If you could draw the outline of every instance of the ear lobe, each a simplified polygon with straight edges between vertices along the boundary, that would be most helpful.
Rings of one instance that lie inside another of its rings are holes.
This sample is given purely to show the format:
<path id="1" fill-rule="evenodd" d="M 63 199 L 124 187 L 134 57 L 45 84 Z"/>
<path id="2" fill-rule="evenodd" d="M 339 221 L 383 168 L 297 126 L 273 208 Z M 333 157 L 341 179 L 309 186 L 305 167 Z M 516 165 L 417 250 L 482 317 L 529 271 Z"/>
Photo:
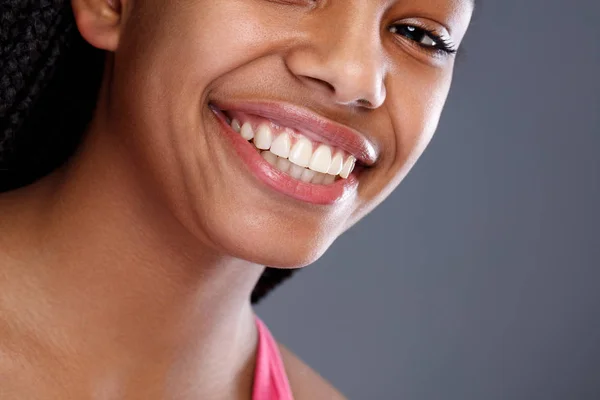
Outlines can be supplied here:
<path id="1" fill-rule="evenodd" d="M 118 46 L 121 30 L 122 13 L 121 0 L 72 0 L 71 3 L 77 26 L 80 33 L 85 40 L 93 46 L 97 48 L 109 51 L 115 51 Z"/>

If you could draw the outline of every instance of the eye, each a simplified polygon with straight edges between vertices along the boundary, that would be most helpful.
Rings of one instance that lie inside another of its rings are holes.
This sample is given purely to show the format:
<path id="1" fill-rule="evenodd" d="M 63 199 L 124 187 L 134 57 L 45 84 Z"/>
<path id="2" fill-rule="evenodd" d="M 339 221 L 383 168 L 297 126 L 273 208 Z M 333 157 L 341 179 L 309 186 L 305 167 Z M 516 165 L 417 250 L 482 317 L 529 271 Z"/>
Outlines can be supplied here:
<path id="1" fill-rule="evenodd" d="M 402 36 L 414 42 L 421 47 L 427 50 L 441 52 L 449 54 L 456 52 L 452 44 L 448 39 L 444 39 L 439 35 L 433 31 L 413 25 L 405 24 L 394 24 L 389 29 L 390 32 L 399 36 Z"/>
<path id="2" fill-rule="evenodd" d="M 287 5 L 308 6 L 312 5 L 317 1 L 315 0 L 268 0 L 274 3 Z"/>

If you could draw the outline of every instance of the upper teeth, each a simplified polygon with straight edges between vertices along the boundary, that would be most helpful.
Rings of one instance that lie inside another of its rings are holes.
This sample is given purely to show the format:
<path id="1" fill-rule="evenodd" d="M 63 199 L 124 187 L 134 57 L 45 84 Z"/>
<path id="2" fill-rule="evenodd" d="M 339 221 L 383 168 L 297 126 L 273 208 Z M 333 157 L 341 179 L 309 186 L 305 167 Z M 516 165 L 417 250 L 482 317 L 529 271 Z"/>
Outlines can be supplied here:
<path id="1" fill-rule="evenodd" d="M 356 160 L 354 156 L 345 154 L 342 150 L 335 151 L 329 146 L 325 144 L 314 143 L 303 135 L 288 128 L 273 129 L 267 121 L 261 122 L 255 128 L 250 121 L 242 122 L 234 117 L 230 122 L 230 126 L 246 140 L 252 140 L 255 147 L 262 150 L 263 158 L 273 166 L 297 179 L 307 182 L 322 184 L 328 184 L 333 182 L 336 176 L 347 179 L 355 166 Z"/>

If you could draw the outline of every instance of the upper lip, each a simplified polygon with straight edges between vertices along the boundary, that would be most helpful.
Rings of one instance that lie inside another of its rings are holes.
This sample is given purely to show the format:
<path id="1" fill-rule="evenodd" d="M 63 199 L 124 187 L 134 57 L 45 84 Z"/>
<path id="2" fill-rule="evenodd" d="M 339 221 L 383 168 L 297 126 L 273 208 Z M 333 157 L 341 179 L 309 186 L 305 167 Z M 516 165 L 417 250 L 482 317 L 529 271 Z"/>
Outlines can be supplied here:
<path id="1" fill-rule="evenodd" d="M 290 103 L 261 101 L 225 102 L 211 102 L 222 111 L 238 111 L 256 115 L 270 120 L 279 125 L 297 130 L 303 133 L 308 133 L 307 136 L 316 135 L 313 139 L 343 150 L 352 155 L 363 165 L 370 166 L 376 162 L 379 156 L 379 152 L 375 143 L 362 133 L 356 130 L 328 119 L 308 109 Z"/>

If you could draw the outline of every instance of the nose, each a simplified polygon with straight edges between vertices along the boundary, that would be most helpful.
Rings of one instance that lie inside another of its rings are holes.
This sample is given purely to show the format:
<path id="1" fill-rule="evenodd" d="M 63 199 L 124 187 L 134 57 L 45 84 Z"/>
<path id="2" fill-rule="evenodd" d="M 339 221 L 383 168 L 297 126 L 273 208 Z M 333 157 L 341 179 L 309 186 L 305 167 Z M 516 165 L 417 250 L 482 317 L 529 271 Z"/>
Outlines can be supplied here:
<path id="1" fill-rule="evenodd" d="M 363 23 L 357 23 L 356 17 L 342 20 L 338 17 L 335 24 L 329 23 L 330 28 L 324 28 L 325 23 L 321 22 L 315 32 L 308 33 L 305 40 L 287 53 L 285 61 L 290 71 L 308 86 L 315 90 L 323 91 L 330 95 L 337 104 L 365 107 L 372 109 L 380 107 L 386 99 L 385 78 L 385 58 L 377 27 L 367 26 L 373 23 L 363 18 Z"/>

